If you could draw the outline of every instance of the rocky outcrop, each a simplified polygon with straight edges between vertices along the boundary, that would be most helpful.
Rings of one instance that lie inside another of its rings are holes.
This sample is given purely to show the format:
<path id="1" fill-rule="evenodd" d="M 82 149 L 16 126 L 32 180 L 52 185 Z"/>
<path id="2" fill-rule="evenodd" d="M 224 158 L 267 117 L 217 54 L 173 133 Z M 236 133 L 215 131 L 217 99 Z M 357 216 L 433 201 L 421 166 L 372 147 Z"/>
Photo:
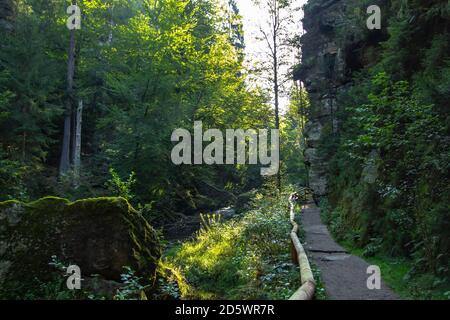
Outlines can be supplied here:
<path id="1" fill-rule="evenodd" d="M 161 254 L 159 242 L 156 232 L 136 210 L 123 198 L 103 198 L 82 200 L 71 203 L 63 198 L 48 197 L 28 204 L 16 201 L 0 202 L 0 297 L 20 298 L 25 294 L 34 290 L 35 286 L 46 282 L 53 271 L 49 263 L 55 255 L 61 263 L 80 266 L 83 278 L 98 274 L 102 279 L 118 281 L 124 272 L 123 266 L 130 267 L 149 284 L 153 283 L 157 262 Z"/>
<path id="2" fill-rule="evenodd" d="M 310 0 L 305 7 L 303 25 L 306 32 L 301 38 L 302 50 L 302 63 L 295 69 L 294 78 L 303 81 L 310 97 L 310 114 L 306 129 L 307 147 L 305 151 L 305 160 L 309 170 L 309 177 L 310 185 L 316 196 L 320 197 L 327 194 L 327 162 L 330 155 L 321 151 L 320 147 L 325 133 L 332 136 L 339 133 L 339 123 L 336 116 L 339 111 L 338 95 L 349 88 L 354 72 L 363 68 L 375 60 L 379 43 L 384 37 L 382 30 L 369 31 L 366 26 L 366 9 L 362 1 L 350 0 Z M 370 3 L 383 6 L 386 1 L 381 0 Z"/>

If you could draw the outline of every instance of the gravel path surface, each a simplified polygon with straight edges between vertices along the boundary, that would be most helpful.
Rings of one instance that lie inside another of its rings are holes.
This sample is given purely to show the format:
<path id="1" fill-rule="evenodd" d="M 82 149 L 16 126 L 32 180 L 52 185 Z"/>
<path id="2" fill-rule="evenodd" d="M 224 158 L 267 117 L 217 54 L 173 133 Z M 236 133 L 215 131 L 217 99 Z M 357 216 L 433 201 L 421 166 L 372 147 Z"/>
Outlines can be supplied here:
<path id="1" fill-rule="evenodd" d="M 350 254 L 333 240 L 327 228 L 322 222 L 320 216 L 320 209 L 312 202 L 306 205 L 303 211 L 301 219 L 306 238 L 304 246 L 313 262 L 318 267 L 321 272 L 323 282 L 329 299 L 336 300 L 394 300 L 400 298 L 395 293 L 382 282 L 380 290 L 369 290 L 367 287 L 367 279 L 371 276 L 367 272 L 369 264 L 359 257 Z"/>

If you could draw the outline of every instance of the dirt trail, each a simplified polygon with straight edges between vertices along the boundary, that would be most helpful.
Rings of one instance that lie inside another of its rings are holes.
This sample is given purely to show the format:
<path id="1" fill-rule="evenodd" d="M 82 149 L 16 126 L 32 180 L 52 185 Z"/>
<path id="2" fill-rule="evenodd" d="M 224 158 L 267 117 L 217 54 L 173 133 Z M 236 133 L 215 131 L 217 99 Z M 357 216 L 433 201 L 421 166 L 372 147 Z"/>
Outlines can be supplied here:
<path id="1" fill-rule="evenodd" d="M 382 282 L 381 290 L 369 290 L 367 287 L 367 280 L 370 275 L 367 274 L 367 269 L 370 265 L 362 259 L 353 255 L 348 254 L 345 249 L 336 243 L 332 238 L 326 227 L 322 222 L 320 216 L 320 210 L 312 201 L 306 205 L 301 217 L 302 222 L 306 237 L 304 246 L 313 262 L 321 270 L 322 279 L 329 299 L 336 300 L 387 300 L 400 299 L 397 295 Z"/>

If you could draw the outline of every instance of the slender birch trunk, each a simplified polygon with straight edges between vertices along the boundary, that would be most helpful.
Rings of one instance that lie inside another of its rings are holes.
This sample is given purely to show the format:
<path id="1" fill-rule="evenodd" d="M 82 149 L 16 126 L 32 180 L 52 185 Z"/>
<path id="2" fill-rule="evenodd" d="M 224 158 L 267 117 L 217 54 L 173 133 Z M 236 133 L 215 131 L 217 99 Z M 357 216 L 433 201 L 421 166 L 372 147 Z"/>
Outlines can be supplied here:
<path id="1" fill-rule="evenodd" d="M 79 183 L 81 168 L 81 152 L 82 124 L 83 102 L 84 101 L 80 100 L 76 111 L 75 118 L 75 135 L 74 144 L 73 163 L 74 179 L 74 183 L 75 187 L 78 187 Z"/>
<path id="2" fill-rule="evenodd" d="M 68 56 L 67 75 L 67 88 L 66 86 L 67 94 L 65 112 L 63 141 L 61 155 L 60 160 L 59 175 L 61 176 L 66 175 L 70 168 L 70 152 L 71 130 L 72 105 L 73 97 L 73 93 L 75 66 L 75 53 L 76 43 L 75 30 L 70 30 L 70 39 Z"/>

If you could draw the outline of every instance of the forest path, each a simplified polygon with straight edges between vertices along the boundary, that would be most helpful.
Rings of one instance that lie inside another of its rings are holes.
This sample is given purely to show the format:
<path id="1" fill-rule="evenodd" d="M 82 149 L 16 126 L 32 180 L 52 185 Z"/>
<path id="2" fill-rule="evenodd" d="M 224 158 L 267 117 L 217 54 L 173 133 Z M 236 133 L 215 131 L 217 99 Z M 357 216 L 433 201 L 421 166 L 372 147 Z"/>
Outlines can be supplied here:
<path id="1" fill-rule="evenodd" d="M 367 287 L 367 279 L 371 275 L 367 274 L 368 263 L 359 257 L 350 254 L 333 240 L 326 226 L 322 223 L 320 215 L 320 210 L 312 201 L 305 205 L 301 215 L 302 226 L 305 232 L 305 244 L 304 246 L 313 262 L 317 266 L 321 272 L 321 276 L 329 299 L 334 300 L 395 300 L 400 298 L 395 293 L 382 282 L 380 290 L 369 290 Z"/>

